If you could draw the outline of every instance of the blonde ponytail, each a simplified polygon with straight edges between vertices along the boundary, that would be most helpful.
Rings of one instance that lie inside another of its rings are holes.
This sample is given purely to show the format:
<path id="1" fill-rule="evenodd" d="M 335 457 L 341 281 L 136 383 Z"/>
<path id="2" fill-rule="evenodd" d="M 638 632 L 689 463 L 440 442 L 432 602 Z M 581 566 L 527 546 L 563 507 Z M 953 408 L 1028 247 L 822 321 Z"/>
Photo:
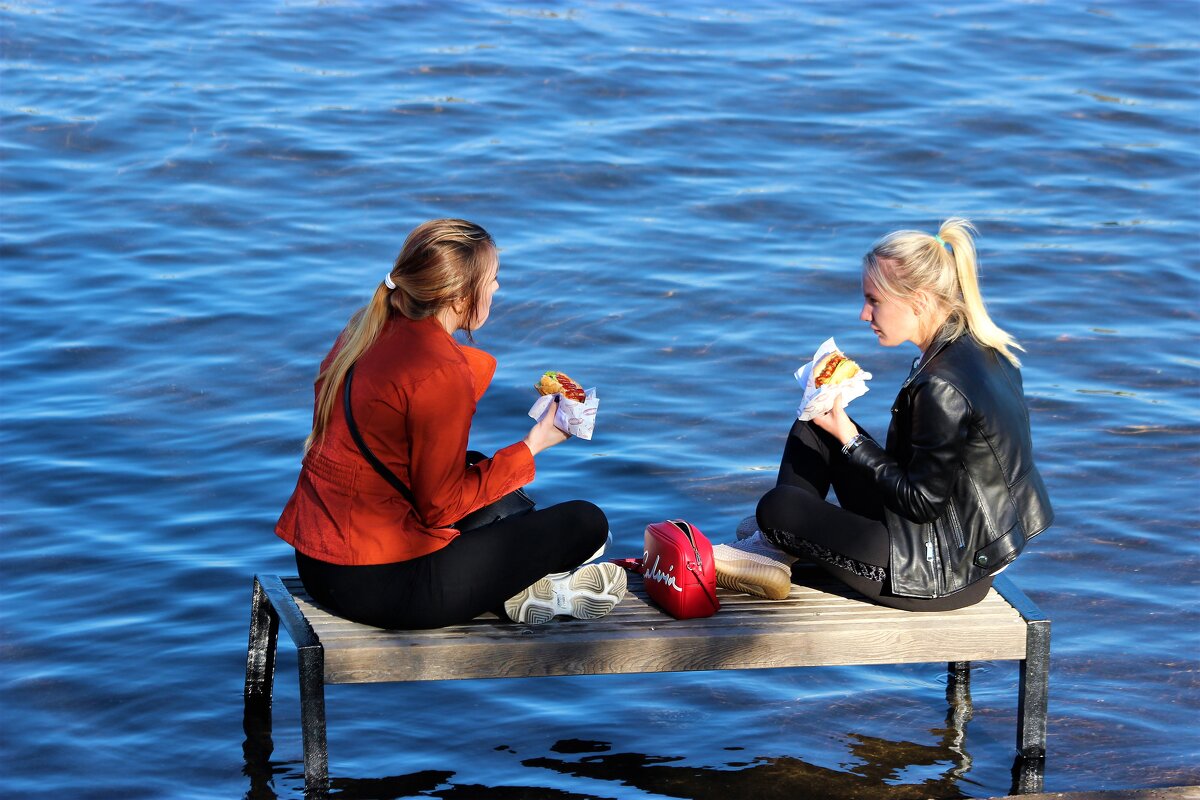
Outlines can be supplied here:
<path id="1" fill-rule="evenodd" d="M 466 321 L 467 337 L 471 337 L 471 322 L 477 318 L 478 304 L 490 279 L 497 256 L 494 240 L 482 227 L 462 219 L 440 219 L 423 223 L 411 232 L 386 279 L 394 288 L 383 282 L 378 285 L 370 301 L 353 315 L 338 338 L 333 359 L 315 378 L 319 386 L 314 412 L 313 427 L 305 442 L 305 454 L 322 439 L 348 370 L 378 338 L 389 318 L 394 314 L 416 320 L 433 316 L 458 302 L 463 302 L 462 319 Z"/>
<path id="2" fill-rule="evenodd" d="M 864 272 L 884 293 L 911 303 L 920 293 L 924 293 L 938 306 L 947 312 L 947 317 L 938 337 L 953 340 L 968 331 L 980 343 L 996 350 L 1015 366 L 1021 365 L 1013 350 L 1024 350 L 1012 336 L 995 324 L 988 313 L 979 288 L 976 250 L 974 244 L 975 229 L 967 219 L 954 217 L 942 223 L 936 236 L 917 231 L 896 231 L 882 238 L 864 258 Z"/>
<path id="3" fill-rule="evenodd" d="M 997 325 L 991 318 L 987 310 L 979 287 L 976 249 L 973 240 L 974 228 L 969 221 L 961 218 L 951 218 L 942 223 L 937 235 L 944 240 L 952 252 L 958 291 L 953 297 L 941 299 L 949 305 L 951 313 L 949 322 L 957 328 L 954 332 L 955 337 L 966 329 L 982 344 L 998 351 L 1015 366 L 1020 366 L 1020 360 L 1012 350 L 1024 350 L 1013 337 Z"/>

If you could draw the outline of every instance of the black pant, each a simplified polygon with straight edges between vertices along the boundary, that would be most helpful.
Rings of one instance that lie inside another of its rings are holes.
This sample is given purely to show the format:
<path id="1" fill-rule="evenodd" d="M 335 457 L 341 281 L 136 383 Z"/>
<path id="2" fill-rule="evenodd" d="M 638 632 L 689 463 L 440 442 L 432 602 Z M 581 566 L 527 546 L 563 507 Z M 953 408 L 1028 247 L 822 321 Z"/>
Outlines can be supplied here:
<path id="1" fill-rule="evenodd" d="M 767 539 L 785 551 L 815 563 L 842 582 L 881 605 L 916 611 L 940 611 L 966 607 L 983 599 L 991 585 L 990 577 L 943 598 L 917 598 L 897 596 L 891 592 L 888 573 L 890 545 L 881 498 L 869 473 L 853 467 L 841 452 L 841 444 L 831 435 L 811 423 L 795 421 L 785 445 L 776 486 L 760 500 L 756 514 L 759 528 Z M 841 507 L 824 500 L 832 486 Z"/>
<path id="2" fill-rule="evenodd" d="M 428 629 L 463 623 L 487 611 L 502 613 L 503 602 L 550 573 L 568 571 L 582 564 L 607 540 L 608 520 L 598 507 L 585 501 L 570 501 L 462 533 L 443 548 L 425 556 L 406 561 L 380 565 L 352 566 L 332 564 L 295 553 L 300 579 L 314 600 L 347 619 L 385 629 Z"/>

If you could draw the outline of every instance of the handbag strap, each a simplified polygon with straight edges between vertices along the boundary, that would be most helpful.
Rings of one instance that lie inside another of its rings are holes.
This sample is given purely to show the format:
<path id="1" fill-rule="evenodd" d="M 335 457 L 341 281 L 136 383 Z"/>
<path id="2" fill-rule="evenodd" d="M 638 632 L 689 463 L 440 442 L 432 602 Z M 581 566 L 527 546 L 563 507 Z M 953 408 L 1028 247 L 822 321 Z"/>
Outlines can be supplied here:
<path id="1" fill-rule="evenodd" d="M 709 590 L 706 584 L 702 571 L 698 571 L 697 568 L 703 566 L 699 562 L 699 549 L 690 526 L 686 521 L 680 520 L 671 520 L 670 522 L 680 529 L 687 537 L 697 557 L 697 562 L 685 562 L 685 567 L 696 577 L 698 582 L 714 609 L 719 609 L 719 603 L 715 597 Z"/>
<path id="2" fill-rule="evenodd" d="M 347 372 L 344 381 L 343 403 L 345 419 L 351 435 L 362 454 L 378 474 L 386 480 L 415 508 L 416 504 L 415 497 L 409 487 L 381 462 L 369 448 L 362 437 L 355 422 L 351 407 L 351 393 L 352 381 L 355 365 L 352 364 Z"/>

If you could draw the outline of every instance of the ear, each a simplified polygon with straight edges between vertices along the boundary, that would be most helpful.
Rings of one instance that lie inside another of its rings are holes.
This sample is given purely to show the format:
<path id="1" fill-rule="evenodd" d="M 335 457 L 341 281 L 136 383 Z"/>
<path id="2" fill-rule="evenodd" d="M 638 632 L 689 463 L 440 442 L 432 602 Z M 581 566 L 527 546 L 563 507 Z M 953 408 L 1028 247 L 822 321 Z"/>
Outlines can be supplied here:
<path id="1" fill-rule="evenodd" d="M 910 303 L 912 311 L 915 316 L 919 317 L 923 314 L 927 307 L 928 299 L 925 293 L 919 291 L 912 296 Z"/>

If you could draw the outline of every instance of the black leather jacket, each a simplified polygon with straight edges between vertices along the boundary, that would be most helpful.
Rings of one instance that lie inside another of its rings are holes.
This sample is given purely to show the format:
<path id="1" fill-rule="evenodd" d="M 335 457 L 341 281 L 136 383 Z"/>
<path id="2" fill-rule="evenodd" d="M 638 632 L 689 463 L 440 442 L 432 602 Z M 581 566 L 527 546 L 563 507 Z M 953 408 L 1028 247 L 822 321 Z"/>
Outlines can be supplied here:
<path id="1" fill-rule="evenodd" d="M 892 590 L 899 596 L 938 597 L 953 593 L 1013 562 L 1028 540 L 1051 525 L 1053 513 L 1043 481 L 1034 463 L 1029 420 L 1019 370 L 998 353 L 967 335 L 934 346 L 902 387 L 893 406 L 886 450 L 869 440 L 851 452 L 851 462 L 872 472 L 884 504 L 891 551 L 889 572 Z"/>

